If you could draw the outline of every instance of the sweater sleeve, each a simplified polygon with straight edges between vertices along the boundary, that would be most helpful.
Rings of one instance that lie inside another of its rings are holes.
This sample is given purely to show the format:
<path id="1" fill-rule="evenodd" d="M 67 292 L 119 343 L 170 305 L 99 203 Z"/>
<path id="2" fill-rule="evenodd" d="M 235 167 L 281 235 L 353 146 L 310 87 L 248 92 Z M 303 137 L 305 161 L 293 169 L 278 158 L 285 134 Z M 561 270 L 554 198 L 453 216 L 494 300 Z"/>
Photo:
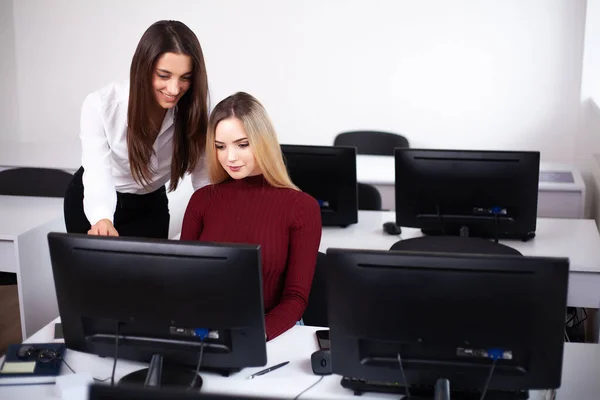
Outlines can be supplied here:
<path id="1" fill-rule="evenodd" d="M 295 325 L 297 321 L 301 319 L 306 308 L 316 265 L 317 256 L 321 238 L 322 228 L 320 210 L 319 206 L 315 199 L 302 192 L 294 204 L 293 211 L 292 224 L 290 228 L 289 249 L 285 280 L 280 303 L 267 313 L 265 319 L 267 339 L 270 340 L 278 336 Z"/>
<path id="2" fill-rule="evenodd" d="M 191 197 L 185 212 L 182 225 L 180 240 L 198 240 L 202 232 L 204 225 L 204 216 L 209 202 L 208 195 L 209 186 L 195 191 Z"/>

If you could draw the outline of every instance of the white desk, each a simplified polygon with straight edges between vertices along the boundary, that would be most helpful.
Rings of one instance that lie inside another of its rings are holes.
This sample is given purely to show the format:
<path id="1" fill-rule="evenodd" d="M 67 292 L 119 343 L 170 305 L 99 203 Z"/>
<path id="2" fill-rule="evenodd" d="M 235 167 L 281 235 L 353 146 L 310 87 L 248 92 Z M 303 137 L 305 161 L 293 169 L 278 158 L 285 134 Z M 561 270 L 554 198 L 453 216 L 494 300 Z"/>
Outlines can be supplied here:
<path id="1" fill-rule="evenodd" d="M 81 149 L 78 141 L 71 142 L 49 143 L 0 142 L 0 171 L 20 167 L 33 167 L 59 169 L 73 174 L 81 167 Z M 189 175 L 185 175 L 176 191 L 167 193 L 169 200 L 170 219 L 169 238 L 174 238 L 180 233 L 184 214 L 190 198 L 193 193 L 193 189 Z"/>
<path id="2" fill-rule="evenodd" d="M 594 220 L 576 219 L 554 219 L 538 218 L 536 238 L 527 242 L 508 240 L 500 242 L 519 250 L 523 255 L 534 256 L 568 257 L 570 261 L 570 267 L 568 301 L 569 306 L 577 307 L 598 308 L 600 304 L 600 236 Z M 417 229 L 403 227 L 401 236 L 392 236 L 383 232 L 382 227 L 384 222 L 395 221 L 395 212 L 359 211 L 358 223 L 345 228 L 329 227 L 324 227 L 319 251 L 326 252 L 327 248 L 345 248 L 387 250 L 399 240 L 422 236 L 421 231 Z"/>
<path id="3" fill-rule="evenodd" d="M 267 344 L 268 366 L 285 361 L 291 361 L 287 366 L 255 379 L 249 381 L 244 378 L 264 368 L 247 368 L 227 378 L 213 373 L 201 373 L 204 382 L 201 390 L 205 393 L 217 394 L 248 395 L 287 398 L 291 399 L 320 379 L 311 372 L 310 355 L 318 349 L 314 333 L 317 327 L 295 326 L 290 330 Z M 600 392 L 600 348 L 598 344 L 567 343 L 565 346 L 562 385 L 557 394 L 557 400 L 577 399 L 586 400 L 597 399 Z M 398 399 L 397 395 L 366 393 L 359 397 L 355 397 L 352 392 L 341 387 L 339 375 L 324 376 L 322 381 L 301 396 L 302 400 L 315 399 Z M 102 379 L 110 377 L 112 369 L 112 359 L 108 358 L 103 359 L 93 355 L 67 350 L 66 360 L 76 372 L 90 372 L 94 377 Z M 54 385 L 0 387 L 0 397 L 4 400 L 15 400 L 32 399 L 41 400 L 59 398 L 54 393 Z M 148 366 L 145 364 L 118 360 L 115 375 L 116 380 L 129 373 Z M 52 341 L 54 324 L 50 324 L 29 339 L 29 343 Z M 543 391 L 531 391 L 530 400 L 543 400 Z M 72 373 L 63 365 L 62 374 L 66 375 Z"/>
<path id="4" fill-rule="evenodd" d="M 0 196 L 0 271 L 16 273 L 22 333 L 23 339 L 28 337 L 59 315 L 58 310 L 51 267 L 47 238 L 47 234 L 52 231 L 65 232 L 63 205 L 63 199 L 57 198 L 18 196 Z M 176 238 L 180 233 L 184 213 L 193 191 L 190 178 L 187 176 L 176 191 L 169 194 L 170 221 L 169 238 Z"/>
<path id="5" fill-rule="evenodd" d="M 586 193 L 585 184 L 579 170 L 570 165 L 541 162 L 540 167 L 540 173 L 561 172 L 572 173 L 573 183 L 562 183 L 552 182 L 545 179 L 540 179 L 538 201 L 538 217 L 559 218 L 583 218 Z M 358 182 L 375 185 L 382 196 L 382 205 L 384 209 L 395 210 L 395 195 L 394 191 L 395 175 L 394 157 L 386 156 L 357 155 L 357 178 Z"/>
<path id="6" fill-rule="evenodd" d="M 51 231 L 65 231 L 63 215 L 63 200 L 56 198 L 22 197 L 18 196 L 0 196 L 0 271 L 16 273 L 17 277 L 22 337 L 25 338 L 37 331 L 59 315 L 55 293 L 48 248 L 47 233 Z"/>

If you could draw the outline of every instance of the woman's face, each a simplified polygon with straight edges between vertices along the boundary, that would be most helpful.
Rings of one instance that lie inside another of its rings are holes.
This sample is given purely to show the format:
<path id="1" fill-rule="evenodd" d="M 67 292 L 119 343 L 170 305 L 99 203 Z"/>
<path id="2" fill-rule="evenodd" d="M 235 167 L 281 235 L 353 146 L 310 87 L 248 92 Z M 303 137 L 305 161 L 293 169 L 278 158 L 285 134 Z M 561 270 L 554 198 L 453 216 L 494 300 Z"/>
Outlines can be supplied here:
<path id="1" fill-rule="evenodd" d="M 220 121 L 215 128 L 215 144 L 218 160 L 225 171 L 234 179 L 242 179 L 251 176 L 258 175 L 262 173 L 257 163 L 246 133 L 240 120 L 234 117 Z"/>
<path id="2" fill-rule="evenodd" d="M 155 96 L 157 102 L 162 108 L 167 109 L 173 108 L 190 87 L 192 80 L 192 63 L 191 58 L 187 55 L 168 52 L 161 55 L 157 61 L 153 73 L 152 84 Z"/>

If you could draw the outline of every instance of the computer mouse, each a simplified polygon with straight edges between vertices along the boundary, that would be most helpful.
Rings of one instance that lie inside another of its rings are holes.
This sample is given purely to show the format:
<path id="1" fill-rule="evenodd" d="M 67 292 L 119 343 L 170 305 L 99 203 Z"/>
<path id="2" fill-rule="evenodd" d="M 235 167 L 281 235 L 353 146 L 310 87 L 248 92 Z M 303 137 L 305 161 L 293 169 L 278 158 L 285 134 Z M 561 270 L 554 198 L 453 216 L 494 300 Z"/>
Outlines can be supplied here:
<path id="1" fill-rule="evenodd" d="M 311 355 L 311 363 L 312 369 L 314 374 L 319 375 L 328 375 L 332 374 L 331 359 L 331 355 L 330 350 L 318 350 Z"/>
<path id="2" fill-rule="evenodd" d="M 383 224 L 383 228 L 384 232 L 390 235 L 400 235 L 401 233 L 401 227 L 395 224 L 397 223 L 394 222 L 386 222 Z"/>

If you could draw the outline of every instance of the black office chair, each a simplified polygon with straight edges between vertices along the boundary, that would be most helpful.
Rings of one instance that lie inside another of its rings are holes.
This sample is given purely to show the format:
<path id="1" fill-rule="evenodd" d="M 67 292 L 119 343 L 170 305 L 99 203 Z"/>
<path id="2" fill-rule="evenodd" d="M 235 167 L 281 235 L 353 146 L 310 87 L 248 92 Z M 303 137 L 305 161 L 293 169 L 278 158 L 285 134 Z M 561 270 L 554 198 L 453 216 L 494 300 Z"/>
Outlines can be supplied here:
<path id="1" fill-rule="evenodd" d="M 16 285 L 17 284 L 16 273 L 4 272 L 0 272 L 0 286 Z"/>
<path id="2" fill-rule="evenodd" d="M 326 279 L 327 257 L 325 253 L 319 252 L 318 254 L 317 261 L 310 294 L 308 300 L 308 304 L 303 316 L 304 325 L 328 327 L 327 302 L 327 283 Z"/>
<path id="3" fill-rule="evenodd" d="M 368 184 L 358 183 L 358 210 L 367 210 L 382 211 L 382 201 L 381 196 L 379 190 L 375 186 Z"/>
<path id="4" fill-rule="evenodd" d="M 353 146 L 357 148 L 357 154 L 393 156 L 395 147 L 409 148 L 409 141 L 404 136 L 393 133 L 378 131 L 350 131 L 338 134 L 334 140 L 334 146 Z"/>
<path id="5" fill-rule="evenodd" d="M 52 197 L 63 198 L 67 188 L 73 176 L 67 172 L 57 169 L 24 167 L 22 168 L 17 168 L 0 171 L 0 195 L 28 196 L 41 197 Z"/>
<path id="6" fill-rule="evenodd" d="M 23 167 L 0 171 L 0 195 L 28 196 L 41 197 L 54 197 L 63 198 L 67 188 L 73 176 L 65 171 L 55 169 Z M 0 286 L 17 284 L 16 273 L 0 272 Z"/>

